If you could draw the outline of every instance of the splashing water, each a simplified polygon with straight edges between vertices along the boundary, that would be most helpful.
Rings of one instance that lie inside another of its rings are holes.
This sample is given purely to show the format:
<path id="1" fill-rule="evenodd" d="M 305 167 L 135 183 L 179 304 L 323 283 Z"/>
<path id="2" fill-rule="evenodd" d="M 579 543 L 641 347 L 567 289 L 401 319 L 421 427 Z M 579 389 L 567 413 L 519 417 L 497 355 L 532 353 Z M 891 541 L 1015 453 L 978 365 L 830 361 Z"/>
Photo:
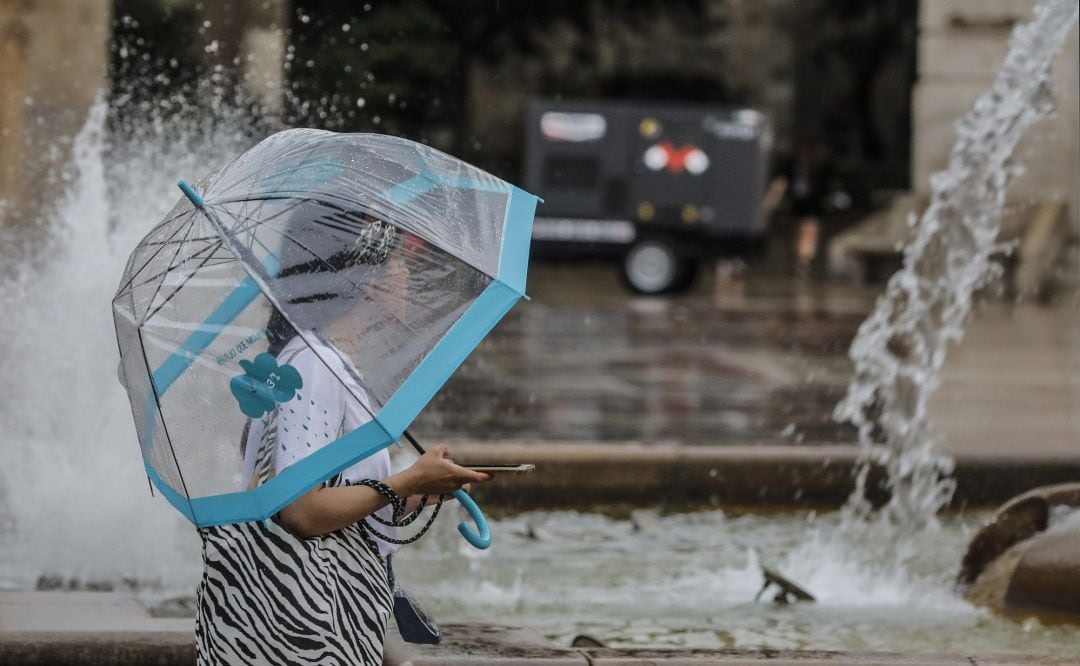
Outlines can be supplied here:
<path id="1" fill-rule="evenodd" d="M 900 542 L 904 535 L 934 523 L 936 513 L 950 501 L 955 485 L 951 478 L 952 460 L 934 453 L 935 440 L 927 418 L 927 401 L 938 384 L 938 377 L 949 343 L 961 340 L 973 293 L 1001 272 L 990 256 L 1008 248 L 997 242 L 1007 185 L 1022 169 L 1009 161 L 1017 144 L 1030 126 L 1052 113 L 1051 67 L 1080 12 L 1076 0 L 1047 0 L 1036 6 L 1032 20 L 1013 29 L 1007 55 L 990 91 L 981 95 L 967 114 L 956 125 L 956 138 L 947 168 L 932 177 L 930 206 L 918 221 L 911 216 L 914 236 L 904 251 L 902 268 L 891 278 L 873 313 L 861 326 L 849 352 L 856 368 L 846 395 L 836 409 L 833 417 L 856 425 L 864 459 L 848 509 L 854 518 L 867 518 L 870 506 L 866 496 L 867 474 L 873 462 L 884 466 L 890 499 L 879 516 Z"/>
<path id="2" fill-rule="evenodd" d="M 5 351 L 0 360 L 0 422 L 4 429 L 4 464 L 0 466 L 0 588 L 114 586 L 137 580 L 139 589 L 189 592 L 198 573 L 198 541 L 193 530 L 161 498 L 151 499 L 125 394 L 116 378 L 118 356 L 109 303 L 131 249 L 180 196 L 174 182 L 178 176 L 198 177 L 226 157 L 250 146 L 242 119 L 225 114 L 213 122 L 174 123 L 166 132 L 159 123 L 142 121 L 108 134 L 107 105 L 100 101 L 92 106 L 86 123 L 73 143 L 66 189 L 39 223 L 9 228 L 0 251 L 3 287 L 0 291 L 0 334 Z"/>

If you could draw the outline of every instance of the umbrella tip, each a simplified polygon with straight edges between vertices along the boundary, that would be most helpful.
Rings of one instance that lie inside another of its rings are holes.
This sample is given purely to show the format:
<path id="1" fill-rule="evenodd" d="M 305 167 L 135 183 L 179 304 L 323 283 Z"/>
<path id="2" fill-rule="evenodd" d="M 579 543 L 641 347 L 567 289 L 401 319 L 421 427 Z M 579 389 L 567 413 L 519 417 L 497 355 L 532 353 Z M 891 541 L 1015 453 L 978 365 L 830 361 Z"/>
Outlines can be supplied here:
<path id="1" fill-rule="evenodd" d="M 192 203 L 196 208 L 202 208 L 204 203 L 202 198 L 186 180 L 182 179 L 178 181 L 177 185 Z"/>

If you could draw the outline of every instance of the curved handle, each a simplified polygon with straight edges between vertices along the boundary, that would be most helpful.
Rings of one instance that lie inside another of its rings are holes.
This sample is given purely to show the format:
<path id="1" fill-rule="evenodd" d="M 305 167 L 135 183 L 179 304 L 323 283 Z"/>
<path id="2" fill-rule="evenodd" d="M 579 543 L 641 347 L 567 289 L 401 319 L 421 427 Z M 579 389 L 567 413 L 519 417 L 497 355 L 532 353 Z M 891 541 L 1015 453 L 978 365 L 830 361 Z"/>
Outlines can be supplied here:
<path id="1" fill-rule="evenodd" d="M 476 532 L 472 531 L 470 525 L 464 521 L 458 524 L 458 530 L 465 540 L 476 548 L 481 550 L 489 548 L 491 544 L 491 532 L 486 518 L 474 500 L 464 490 L 455 490 L 452 494 L 466 510 L 476 526 Z"/>

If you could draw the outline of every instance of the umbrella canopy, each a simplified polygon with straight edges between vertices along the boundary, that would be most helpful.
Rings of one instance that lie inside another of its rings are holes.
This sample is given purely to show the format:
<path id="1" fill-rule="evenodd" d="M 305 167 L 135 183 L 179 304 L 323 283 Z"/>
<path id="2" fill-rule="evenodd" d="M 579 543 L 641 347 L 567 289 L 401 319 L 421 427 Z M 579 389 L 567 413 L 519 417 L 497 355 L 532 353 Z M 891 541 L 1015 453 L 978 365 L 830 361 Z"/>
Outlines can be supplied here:
<path id="1" fill-rule="evenodd" d="M 297 129 L 276 133 L 193 187 L 181 182 L 185 197 L 133 250 L 112 305 L 121 356 L 121 378 L 129 395 L 146 470 L 159 491 L 195 525 L 204 526 L 268 518 L 318 483 L 396 441 L 471 350 L 523 294 L 536 197 L 470 165 L 424 145 L 389 136 Z M 364 394 L 352 396 L 372 416 L 369 423 L 349 433 L 336 432 L 337 424 L 308 422 L 312 436 L 331 442 L 258 487 L 249 488 L 243 474 L 244 436 L 253 419 L 266 419 L 281 404 L 304 396 L 304 376 L 277 356 L 286 342 L 308 346 L 344 386 L 362 386 Z"/>

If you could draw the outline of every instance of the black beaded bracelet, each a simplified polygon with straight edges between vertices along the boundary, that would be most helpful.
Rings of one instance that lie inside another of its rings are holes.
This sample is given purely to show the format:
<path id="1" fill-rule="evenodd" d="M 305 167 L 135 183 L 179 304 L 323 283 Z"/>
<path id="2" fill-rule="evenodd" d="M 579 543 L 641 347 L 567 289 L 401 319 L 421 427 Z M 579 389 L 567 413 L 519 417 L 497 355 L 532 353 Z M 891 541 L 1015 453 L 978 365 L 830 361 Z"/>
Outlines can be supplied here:
<path id="1" fill-rule="evenodd" d="M 418 507 L 408 514 L 400 517 L 396 517 L 391 521 L 387 521 L 375 514 L 368 516 L 384 526 L 397 527 L 406 526 L 414 522 L 421 514 L 423 510 L 427 505 L 428 495 L 423 495 L 420 498 Z"/>
<path id="2" fill-rule="evenodd" d="M 398 539 L 384 534 L 375 529 L 363 520 L 358 523 L 363 530 L 388 543 L 399 545 L 406 545 L 414 542 L 421 538 L 430 528 L 433 524 L 439 513 L 442 505 L 442 500 L 436 504 L 431 516 L 423 527 L 414 535 L 405 539 Z"/>
<path id="3" fill-rule="evenodd" d="M 373 479 L 365 479 L 348 484 L 366 486 L 375 490 L 388 499 L 393 509 L 393 521 L 386 521 L 373 513 L 368 517 L 386 526 L 395 527 L 411 524 L 420 516 L 426 504 L 427 496 L 423 496 L 417 509 L 408 516 L 405 515 L 406 502 L 384 483 Z M 406 539 L 397 539 L 381 533 L 368 524 L 366 520 L 362 520 L 357 523 L 363 531 L 372 535 L 386 542 L 399 545 L 404 545 L 414 542 L 423 536 L 433 524 L 439 513 L 445 496 L 440 495 L 439 500 L 426 524 L 422 527 L 418 533 Z M 378 554 L 377 545 L 369 541 L 369 545 Z"/>
<path id="4" fill-rule="evenodd" d="M 387 498 L 392 509 L 393 521 L 396 523 L 405 512 L 405 500 L 398 496 L 396 492 L 383 482 L 373 479 L 362 479 L 351 484 L 356 485 L 369 487 L 375 490 Z"/>

